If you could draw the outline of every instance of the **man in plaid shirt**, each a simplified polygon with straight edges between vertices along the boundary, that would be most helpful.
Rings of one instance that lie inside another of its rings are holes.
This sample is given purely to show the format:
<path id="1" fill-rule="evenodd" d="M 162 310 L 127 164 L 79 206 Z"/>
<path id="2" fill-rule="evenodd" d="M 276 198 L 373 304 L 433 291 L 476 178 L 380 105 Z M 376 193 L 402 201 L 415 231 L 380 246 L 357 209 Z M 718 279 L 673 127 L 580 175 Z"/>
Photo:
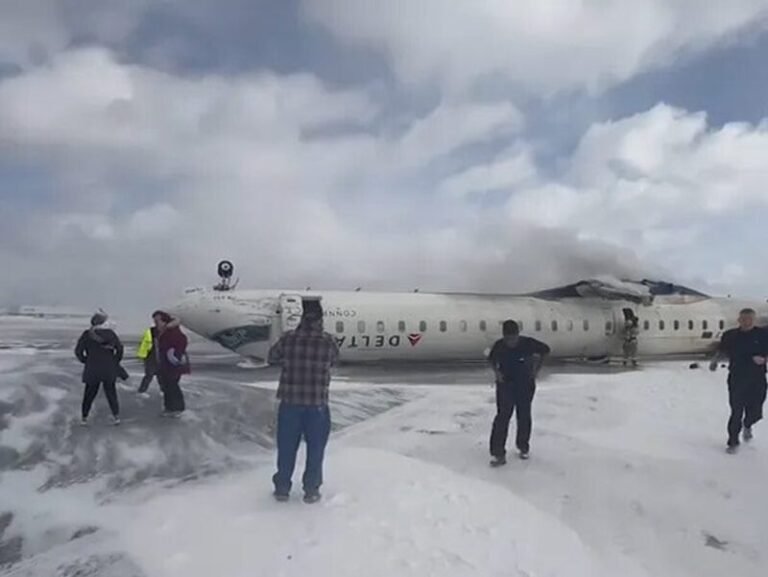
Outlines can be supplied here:
<path id="1" fill-rule="evenodd" d="M 339 351 L 335 339 L 323 330 L 322 310 L 307 310 L 297 330 L 286 333 L 274 344 L 269 353 L 268 362 L 282 366 L 277 396 L 280 400 L 277 428 L 278 470 L 273 478 L 275 499 L 285 502 L 289 498 L 299 445 L 303 436 L 307 446 L 305 472 L 303 476 L 304 502 L 315 503 L 320 499 L 319 489 L 322 483 L 322 471 L 325 448 L 330 434 L 331 420 L 328 404 L 328 392 L 331 376 L 331 367 L 338 361 Z"/>

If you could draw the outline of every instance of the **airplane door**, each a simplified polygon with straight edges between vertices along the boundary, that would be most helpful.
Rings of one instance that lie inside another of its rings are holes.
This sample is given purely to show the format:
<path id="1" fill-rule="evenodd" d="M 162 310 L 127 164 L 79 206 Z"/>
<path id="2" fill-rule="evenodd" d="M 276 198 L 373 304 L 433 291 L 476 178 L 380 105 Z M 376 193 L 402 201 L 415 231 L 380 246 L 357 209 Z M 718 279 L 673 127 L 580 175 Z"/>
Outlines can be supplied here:
<path id="1" fill-rule="evenodd" d="M 299 326 L 303 312 L 303 306 L 302 297 L 298 295 L 283 294 L 280 298 L 280 313 L 282 328 L 282 332 L 294 330 Z"/>
<path id="2" fill-rule="evenodd" d="M 608 343 L 608 355 L 614 355 L 619 354 L 622 348 L 623 336 L 624 319 L 622 311 L 611 306 L 609 306 L 603 309 L 604 325 L 603 330 Z"/>
<path id="3" fill-rule="evenodd" d="M 603 309 L 603 319 L 604 323 L 602 328 L 606 337 L 613 337 L 618 334 L 620 311 L 616 311 L 610 306 L 605 306 Z"/>

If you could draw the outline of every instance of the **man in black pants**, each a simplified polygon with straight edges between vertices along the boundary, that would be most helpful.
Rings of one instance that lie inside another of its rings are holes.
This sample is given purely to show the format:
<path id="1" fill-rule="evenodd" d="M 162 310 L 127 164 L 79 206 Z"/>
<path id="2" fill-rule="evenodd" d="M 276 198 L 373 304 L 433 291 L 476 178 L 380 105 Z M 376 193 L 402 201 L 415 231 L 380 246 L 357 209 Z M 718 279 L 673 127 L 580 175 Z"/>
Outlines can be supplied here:
<path id="1" fill-rule="evenodd" d="M 767 386 L 766 377 L 766 362 L 768 358 L 768 331 L 755 325 L 756 315 L 755 310 L 747 308 L 741 311 L 738 320 L 739 328 L 726 331 L 723 335 L 715 355 L 710 364 L 710 370 L 715 371 L 721 357 L 729 357 L 729 369 L 728 384 L 731 413 L 728 425 L 727 452 L 731 454 L 737 452 L 743 427 L 743 439 L 749 442 L 753 437 L 752 426 L 762 419 Z"/>
<path id="2" fill-rule="evenodd" d="M 490 453 L 493 458 L 491 466 L 500 466 L 506 464 L 506 444 L 510 420 L 515 410 L 517 410 L 517 428 L 516 444 L 521 459 L 528 459 L 530 448 L 529 444 L 532 424 L 531 408 L 535 390 L 535 379 L 543 362 L 544 357 L 549 354 L 550 348 L 545 344 L 532 338 L 521 336 L 519 332 L 519 326 L 514 320 L 508 320 L 503 323 L 503 337 L 494 344 L 489 356 L 489 360 L 495 372 L 497 414 L 494 421 L 490 442 Z"/>
<path id="3" fill-rule="evenodd" d="M 81 425 L 88 425 L 88 417 L 94 400 L 102 385 L 113 416 L 113 424 L 120 425 L 118 398 L 116 388 L 116 380 L 120 371 L 119 364 L 123 356 L 123 345 L 114 331 L 108 328 L 102 328 L 107 319 L 107 315 L 101 311 L 93 315 L 91 322 L 91 328 L 83 332 L 75 349 L 75 355 L 84 365 L 82 379 L 85 386 L 82 404 Z"/>

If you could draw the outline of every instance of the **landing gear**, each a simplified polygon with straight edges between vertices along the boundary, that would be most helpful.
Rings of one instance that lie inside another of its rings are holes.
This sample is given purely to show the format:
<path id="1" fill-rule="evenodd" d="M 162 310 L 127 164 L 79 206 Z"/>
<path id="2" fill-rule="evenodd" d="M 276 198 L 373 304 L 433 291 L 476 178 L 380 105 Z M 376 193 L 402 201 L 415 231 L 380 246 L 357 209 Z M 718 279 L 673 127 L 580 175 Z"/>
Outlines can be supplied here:
<path id="1" fill-rule="evenodd" d="M 234 264 L 228 260 L 221 260 L 218 265 L 218 275 L 221 282 L 213 287 L 215 291 L 225 292 L 230 291 L 235 289 L 239 281 L 239 278 L 232 283 L 232 278 L 234 274 Z"/>

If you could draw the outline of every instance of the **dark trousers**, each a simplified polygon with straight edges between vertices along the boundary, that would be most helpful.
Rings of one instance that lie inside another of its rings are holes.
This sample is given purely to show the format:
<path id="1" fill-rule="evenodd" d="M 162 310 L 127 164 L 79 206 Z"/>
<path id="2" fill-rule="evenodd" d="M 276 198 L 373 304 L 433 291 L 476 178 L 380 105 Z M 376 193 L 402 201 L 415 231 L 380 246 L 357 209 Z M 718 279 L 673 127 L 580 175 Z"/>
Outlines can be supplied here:
<path id="1" fill-rule="evenodd" d="M 170 375 L 158 373 L 158 380 L 163 394 L 164 410 L 167 412 L 183 412 L 185 409 L 185 401 L 183 393 L 180 387 L 180 383 L 181 375 Z"/>
<path id="2" fill-rule="evenodd" d="M 90 380 L 85 383 L 85 387 L 82 405 L 82 416 L 85 420 L 90 412 L 94 401 L 102 385 L 111 411 L 114 416 L 119 416 L 119 405 L 115 379 L 114 379 Z"/>
<path id="3" fill-rule="evenodd" d="M 152 381 L 155 377 L 157 372 L 157 365 L 155 361 L 149 359 L 144 360 L 144 376 L 141 382 L 138 392 L 143 393 L 147 391 Z"/>
<path id="4" fill-rule="evenodd" d="M 513 414 L 517 410 L 517 425 L 516 446 L 519 451 L 526 453 L 530 450 L 529 444 L 531 435 L 532 423 L 531 407 L 535 392 L 535 382 L 521 384 L 513 383 L 496 384 L 496 396 L 497 414 L 494 420 L 490 442 L 490 454 L 495 457 L 502 457 L 506 455 L 506 445 L 510 421 Z"/>
<path id="5" fill-rule="evenodd" d="M 766 399 L 766 393 L 767 387 L 765 375 L 746 377 L 730 375 L 728 380 L 729 400 L 731 414 L 728 424 L 728 445 L 734 446 L 739 444 L 739 436 L 743 427 L 750 427 L 762 419 L 763 415 L 763 405 Z"/>
<path id="6" fill-rule="evenodd" d="M 296 405 L 282 402 L 279 407 L 277 429 L 277 472 L 273 477 L 276 494 L 289 495 L 292 485 L 292 479 L 296 464 L 297 455 L 302 436 L 306 444 L 306 464 L 303 479 L 303 488 L 306 493 L 314 493 L 318 491 L 323 481 L 323 465 L 325 449 L 329 438 L 331 427 L 331 418 L 328 406 L 312 406 Z"/>

